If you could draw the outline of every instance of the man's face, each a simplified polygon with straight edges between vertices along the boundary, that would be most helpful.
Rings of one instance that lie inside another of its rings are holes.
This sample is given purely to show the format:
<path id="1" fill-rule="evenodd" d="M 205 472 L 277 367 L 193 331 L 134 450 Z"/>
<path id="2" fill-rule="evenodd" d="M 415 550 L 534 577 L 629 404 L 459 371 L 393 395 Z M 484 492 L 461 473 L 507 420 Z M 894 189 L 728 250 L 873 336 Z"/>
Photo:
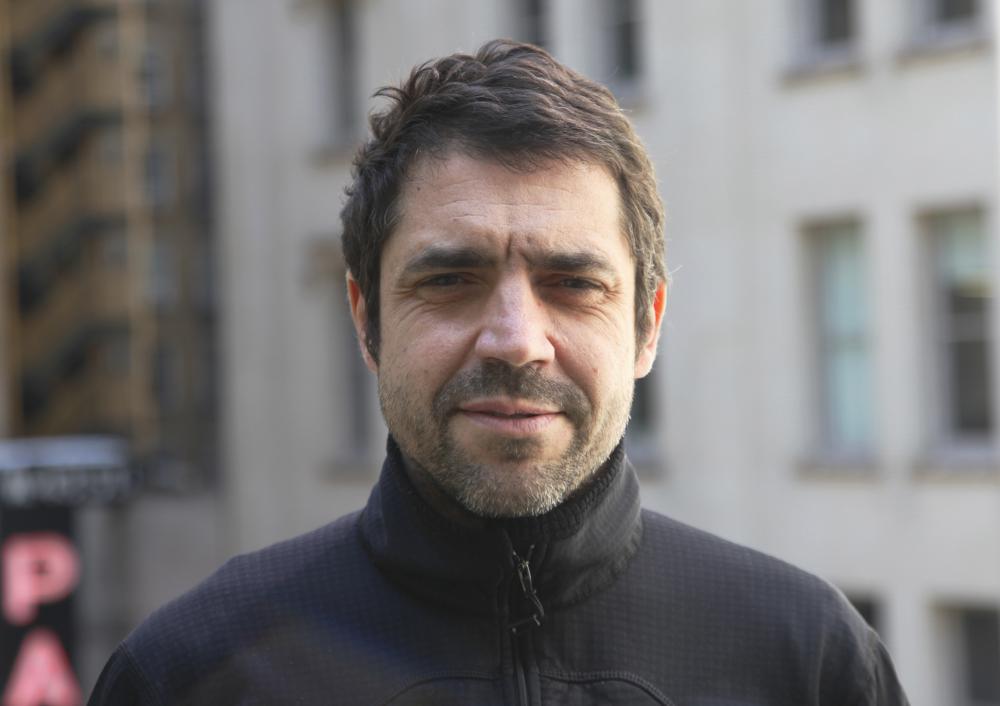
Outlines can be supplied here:
<path id="1" fill-rule="evenodd" d="M 625 431 L 635 378 L 645 375 L 652 365 L 663 302 L 662 288 L 651 307 L 655 322 L 649 338 L 637 352 L 634 323 L 634 264 L 621 228 L 619 193 L 614 181 L 601 166 L 556 164 L 528 173 L 517 173 L 495 163 L 455 154 L 443 160 L 426 160 L 416 165 L 402 192 L 399 222 L 383 251 L 381 265 L 381 340 L 378 364 L 365 354 L 369 367 L 377 373 L 380 399 L 387 425 L 408 461 L 420 467 L 450 496 L 479 516 L 537 515 L 558 505 L 604 462 Z M 349 277 L 348 286 L 355 323 L 361 334 L 367 318 L 358 285 Z"/>

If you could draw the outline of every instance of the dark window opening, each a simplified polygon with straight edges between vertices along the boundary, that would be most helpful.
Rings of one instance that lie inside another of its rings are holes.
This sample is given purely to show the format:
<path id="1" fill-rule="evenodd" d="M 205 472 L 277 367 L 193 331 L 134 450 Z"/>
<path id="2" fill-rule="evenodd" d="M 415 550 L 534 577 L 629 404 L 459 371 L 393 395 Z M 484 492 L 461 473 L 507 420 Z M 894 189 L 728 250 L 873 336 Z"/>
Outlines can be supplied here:
<path id="1" fill-rule="evenodd" d="M 977 0 L 935 0 L 934 5 L 934 18 L 937 22 L 942 23 L 964 22 L 974 20 L 978 14 L 978 4 Z"/>
<path id="2" fill-rule="evenodd" d="M 819 0 L 818 7 L 817 27 L 818 41 L 824 45 L 842 44 L 850 41 L 853 35 L 853 0 Z"/>
<path id="3" fill-rule="evenodd" d="M 881 609 L 878 600 L 871 596 L 848 595 L 848 599 L 852 605 L 871 628 L 877 632 L 880 632 L 881 622 Z"/>
<path id="4" fill-rule="evenodd" d="M 965 659 L 965 673 L 968 699 L 972 703 L 983 706 L 995 706 L 1000 704 L 1000 613 L 992 609 L 967 609 L 962 612 L 961 626 Z"/>
<path id="5" fill-rule="evenodd" d="M 546 0 L 524 0 L 523 17 L 523 31 L 524 41 L 540 47 L 545 47 L 547 42 L 546 23 Z"/>
<path id="6" fill-rule="evenodd" d="M 357 8 L 354 0 L 334 0 L 331 9 L 333 51 L 330 59 L 333 65 L 334 103 L 334 124 L 335 136 L 341 141 L 348 140 L 358 132 L 357 105 L 357 51 L 356 42 L 357 20 Z"/>

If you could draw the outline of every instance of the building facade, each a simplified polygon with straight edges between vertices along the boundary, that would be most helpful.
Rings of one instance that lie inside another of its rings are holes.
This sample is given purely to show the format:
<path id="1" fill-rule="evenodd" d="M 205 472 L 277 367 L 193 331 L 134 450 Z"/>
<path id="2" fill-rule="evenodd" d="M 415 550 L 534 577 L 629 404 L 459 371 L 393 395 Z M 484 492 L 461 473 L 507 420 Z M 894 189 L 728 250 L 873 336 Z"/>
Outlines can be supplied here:
<path id="1" fill-rule="evenodd" d="M 86 432 L 122 434 L 134 441 L 137 455 L 157 473 L 174 473 L 181 463 L 193 467 L 212 466 L 210 408 L 211 351 L 186 349 L 210 344 L 211 305 L 204 153 L 200 4 L 112 0 L 45 0 L 3 3 L 0 43 L 4 59 L 2 144 L 7 164 L 3 208 L 8 287 L 6 376 L 12 383 L 6 406 L 14 435 L 33 436 Z"/>

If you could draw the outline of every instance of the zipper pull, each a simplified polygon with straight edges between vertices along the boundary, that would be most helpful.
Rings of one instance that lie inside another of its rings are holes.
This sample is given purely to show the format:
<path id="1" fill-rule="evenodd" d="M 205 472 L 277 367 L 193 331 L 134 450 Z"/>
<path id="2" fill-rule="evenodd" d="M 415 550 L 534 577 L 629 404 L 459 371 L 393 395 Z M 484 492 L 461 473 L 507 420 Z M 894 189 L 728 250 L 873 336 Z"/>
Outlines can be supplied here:
<path id="1" fill-rule="evenodd" d="M 529 548 L 527 558 L 522 559 L 516 552 L 512 550 L 512 556 L 523 596 L 531 605 L 532 611 L 531 615 L 515 622 L 510 627 L 512 632 L 516 634 L 520 628 L 533 624 L 537 627 L 541 626 L 545 613 L 544 609 L 533 585 L 529 560 L 534 549 L 533 545 Z"/>

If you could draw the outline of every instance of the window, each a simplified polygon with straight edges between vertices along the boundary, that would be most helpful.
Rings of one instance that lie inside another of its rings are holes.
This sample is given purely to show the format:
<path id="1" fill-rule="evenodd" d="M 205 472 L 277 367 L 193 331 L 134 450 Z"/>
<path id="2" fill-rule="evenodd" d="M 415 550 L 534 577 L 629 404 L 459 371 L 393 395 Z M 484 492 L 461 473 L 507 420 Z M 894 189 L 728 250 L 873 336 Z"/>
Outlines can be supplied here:
<path id="1" fill-rule="evenodd" d="M 982 0 L 912 0 L 915 4 L 915 17 L 914 38 L 917 46 L 942 44 L 946 46 L 954 44 L 962 44 L 970 40 L 980 39 L 986 32 L 986 19 Z"/>
<path id="2" fill-rule="evenodd" d="M 853 15 L 854 9 L 852 0 L 818 0 L 814 27 L 816 43 L 826 46 L 834 46 L 850 42 L 853 36 L 853 28 L 854 20 Z"/>
<path id="3" fill-rule="evenodd" d="M 807 230 L 811 252 L 816 349 L 816 359 L 819 417 L 818 449 L 823 456 L 844 457 L 862 457 L 870 453 L 873 440 L 873 417 L 868 290 L 861 233 L 857 223 L 848 222 L 816 226 Z"/>
<path id="4" fill-rule="evenodd" d="M 148 146 L 145 158 L 144 170 L 146 198 L 149 205 L 155 208 L 165 206 L 172 200 L 174 193 L 173 171 L 171 159 L 171 155 L 162 143 L 154 142 Z"/>
<path id="5" fill-rule="evenodd" d="M 944 681 L 949 691 L 945 702 L 957 706 L 1000 706 L 1000 611 L 993 605 L 974 605 L 944 605 L 937 612 L 935 644 L 940 646 L 940 661 L 946 672 Z"/>
<path id="6" fill-rule="evenodd" d="M 972 706 L 1000 706 L 1000 614 L 996 609 L 975 608 L 960 611 L 961 650 L 964 667 L 965 704 Z"/>
<path id="7" fill-rule="evenodd" d="M 183 398 L 183 383 L 181 361 L 177 349 L 165 341 L 160 341 L 156 344 L 153 357 L 152 376 L 153 394 L 161 414 L 167 415 L 178 410 Z"/>
<path id="8" fill-rule="evenodd" d="M 335 297 L 338 326 L 334 328 L 335 344 L 341 351 L 342 363 L 335 372 L 334 380 L 337 387 L 334 391 L 334 396 L 345 413 L 346 424 L 342 425 L 343 431 L 337 450 L 337 463 L 347 466 L 370 463 L 371 447 L 375 434 L 380 433 L 373 425 L 377 395 L 374 383 L 374 377 L 367 368 L 361 355 L 357 338 L 347 302 L 341 297 Z M 342 277 L 336 281 L 343 281 Z"/>
<path id="9" fill-rule="evenodd" d="M 873 596 L 866 594 L 847 594 L 848 600 L 871 628 L 877 632 L 881 632 L 882 612 L 879 600 Z"/>
<path id="10" fill-rule="evenodd" d="M 358 108 L 360 104 L 357 90 L 358 76 L 356 39 L 357 27 L 357 8 L 355 0 L 330 0 L 328 11 L 331 77 L 332 89 L 331 103 L 333 140 L 334 144 L 345 144 L 353 141 L 360 129 Z"/>
<path id="11" fill-rule="evenodd" d="M 522 19 L 522 34 L 524 41 L 544 48 L 547 43 L 547 0 L 523 0 Z"/>
<path id="12" fill-rule="evenodd" d="M 155 110 L 163 107 L 170 101 L 170 84 L 168 71 L 169 65 L 159 47 L 155 45 L 150 45 L 143 51 L 139 72 L 139 78 L 141 86 L 140 93 L 144 104 L 148 109 Z"/>
<path id="13" fill-rule="evenodd" d="M 640 45 L 641 29 L 638 0 L 609 0 L 607 7 L 609 17 L 610 61 L 610 70 L 609 81 L 618 88 L 627 87 L 637 81 L 641 73 L 641 49 Z"/>
<path id="14" fill-rule="evenodd" d="M 930 239 L 932 270 L 932 314 L 935 318 L 939 403 L 943 440 L 946 445 L 988 444 L 992 438 L 993 424 L 990 312 L 991 308 L 990 273 L 987 243 L 979 210 L 932 215 L 925 220 Z"/>
<path id="15" fill-rule="evenodd" d="M 947 23 L 960 22 L 974 20 L 978 13 L 979 9 L 977 0 L 934 0 L 932 7 L 935 21 L 942 23 Z"/>
<path id="16" fill-rule="evenodd" d="M 179 296 L 179 289 L 177 256 L 173 243 L 162 237 L 153 241 L 150 251 L 150 264 L 147 295 L 150 303 L 158 307 L 168 307 L 177 303 Z"/>
<path id="17" fill-rule="evenodd" d="M 857 33 L 856 0 L 793 0 L 798 14 L 797 18 L 799 39 L 795 63 L 808 68 L 834 66 L 839 66 L 854 60 Z"/>
<path id="18" fill-rule="evenodd" d="M 656 372 L 655 367 L 646 377 L 636 380 L 629 422 L 625 440 L 626 450 L 630 459 L 642 469 L 657 467 L 659 460 L 659 455 L 656 441 L 659 423 Z"/>

